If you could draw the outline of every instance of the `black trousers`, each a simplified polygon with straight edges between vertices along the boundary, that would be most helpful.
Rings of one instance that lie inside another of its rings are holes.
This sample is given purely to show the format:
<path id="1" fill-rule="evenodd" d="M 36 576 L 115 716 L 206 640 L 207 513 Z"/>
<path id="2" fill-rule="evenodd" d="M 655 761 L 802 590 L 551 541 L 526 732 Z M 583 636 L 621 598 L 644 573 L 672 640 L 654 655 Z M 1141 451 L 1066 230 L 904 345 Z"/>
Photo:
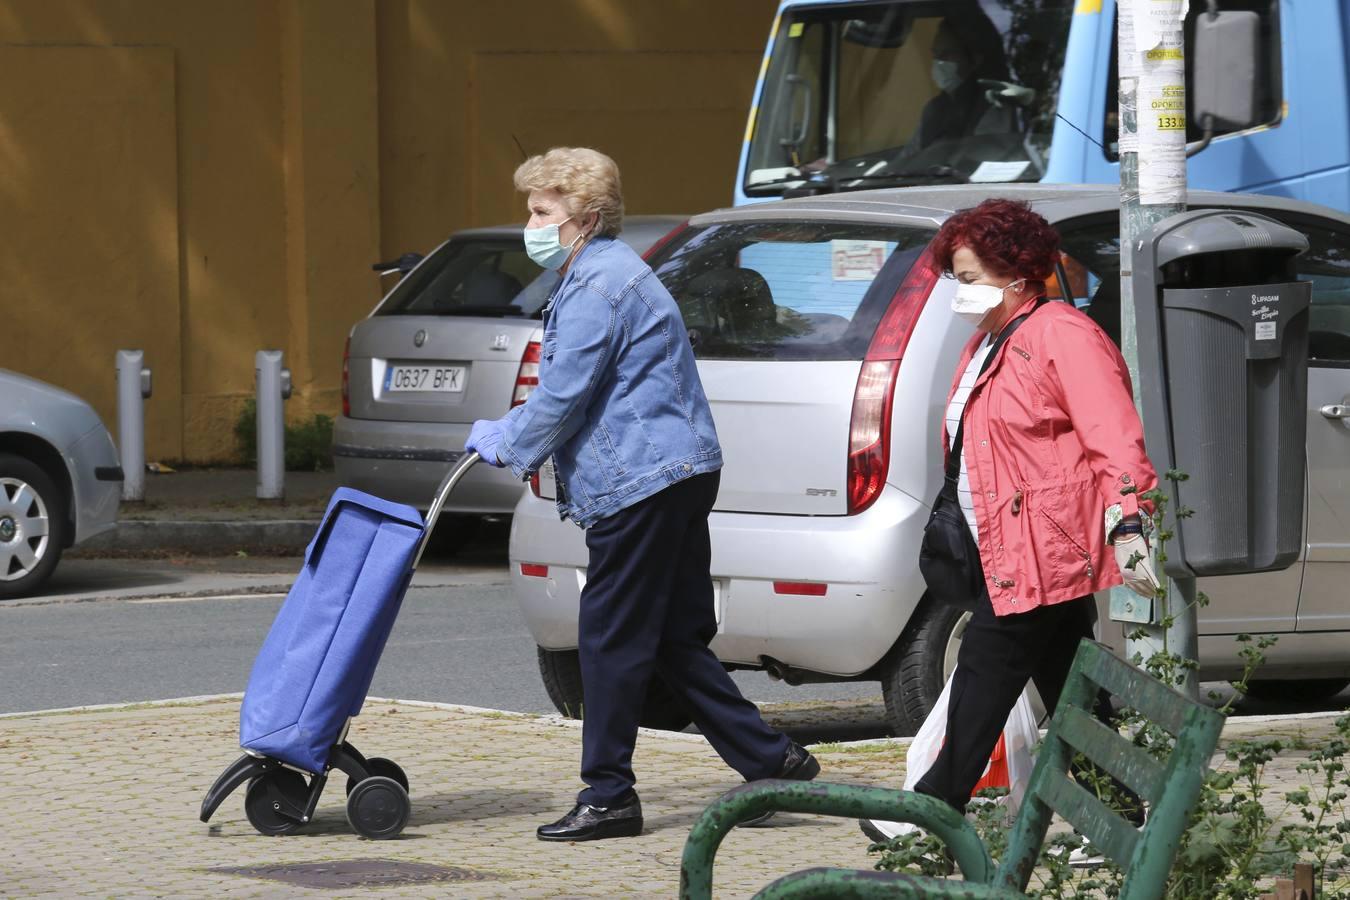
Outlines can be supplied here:
<path id="1" fill-rule="evenodd" d="M 1095 620 L 1094 598 L 1090 595 L 1069 601 L 1035 608 L 1024 613 L 996 617 L 988 602 L 973 614 L 961 641 L 957 668 L 953 671 L 945 743 L 931 769 L 915 784 L 918 791 L 940 798 L 963 813 L 1015 703 L 1029 679 L 1033 680 L 1047 710 L 1054 713 L 1080 640 L 1092 637 Z M 1102 721 L 1111 721 L 1109 697 L 1101 693 L 1094 711 Z"/>
<path id="2" fill-rule="evenodd" d="M 585 534 L 589 555 L 588 579 L 580 599 L 579 644 L 584 697 L 581 777 L 587 785 L 577 800 L 601 807 L 622 804 L 632 795 L 635 779 L 630 765 L 649 678 L 659 672 L 718 754 L 747 780 L 774 776 L 781 770 L 789 739 L 765 724 L 756 706 L 744 698 L 708 645 L 716 633 L 708 518 L 718 491 L 720 472 L 690 477 L 593 525 Z"/>

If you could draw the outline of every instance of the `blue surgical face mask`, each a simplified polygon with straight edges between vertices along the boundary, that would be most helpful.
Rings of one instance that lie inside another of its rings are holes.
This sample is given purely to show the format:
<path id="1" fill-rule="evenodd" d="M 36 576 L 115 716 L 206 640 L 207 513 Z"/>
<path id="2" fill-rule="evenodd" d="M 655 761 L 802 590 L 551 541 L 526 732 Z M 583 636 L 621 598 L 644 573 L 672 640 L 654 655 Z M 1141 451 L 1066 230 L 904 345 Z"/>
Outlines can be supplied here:
<path id="1" fill-rule="evenodd" d="M 581 237 L 581 233 L 568 245 L 561 244 L 559 234 L 560 226 L 571 220 L 570 216 L 561 223 L 550 224 L 535 228 L 525 228 L 523 233 L 526 252 L 530 259 L 545 269 L 557 270 L 565 263 Z"/>

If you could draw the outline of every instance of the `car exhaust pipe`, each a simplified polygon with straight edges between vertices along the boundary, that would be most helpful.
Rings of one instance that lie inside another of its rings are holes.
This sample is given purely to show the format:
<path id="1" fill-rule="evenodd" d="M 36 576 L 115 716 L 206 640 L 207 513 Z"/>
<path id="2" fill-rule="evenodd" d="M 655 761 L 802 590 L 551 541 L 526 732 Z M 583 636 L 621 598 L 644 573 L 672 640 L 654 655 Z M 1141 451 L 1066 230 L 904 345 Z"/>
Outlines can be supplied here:
<path id="1" fill-rule="evenodd" d="M 802 671 L 768 656 L 761 656 L 761 662 L 765 671 L 773 680 L 782 681 L 790 685 L 795 686 L 804 683 L 804 676 Z"/>

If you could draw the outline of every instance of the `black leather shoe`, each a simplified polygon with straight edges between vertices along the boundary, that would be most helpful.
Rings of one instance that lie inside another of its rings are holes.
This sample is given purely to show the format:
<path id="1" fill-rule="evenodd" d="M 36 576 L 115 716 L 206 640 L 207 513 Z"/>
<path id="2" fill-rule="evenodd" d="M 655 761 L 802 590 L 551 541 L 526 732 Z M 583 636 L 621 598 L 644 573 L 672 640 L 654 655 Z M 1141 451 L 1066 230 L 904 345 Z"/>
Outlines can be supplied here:
<path id="1" fill-rule="evenodd" d="M 586 841 L 639 835 L 643 827 L 643 817 L 639 799 L 635 796 L 625 806 L 597 807 L 584 803 L 579 803 L 565 816 L 553 823 L 541 826 L 537 830 L 537 838 L 547 841 Z"/>
<path id="2" fill-rule="evenodd" d="M 780 770 L 773 778 L 802 781 L 812 781 L 821 771 L 819 761 L 807 750 L 795 742 L 790 742 Z M 738 827 L 758 827 L 768 822 L 776 812 L 771 810 L 738 823 Z"/>

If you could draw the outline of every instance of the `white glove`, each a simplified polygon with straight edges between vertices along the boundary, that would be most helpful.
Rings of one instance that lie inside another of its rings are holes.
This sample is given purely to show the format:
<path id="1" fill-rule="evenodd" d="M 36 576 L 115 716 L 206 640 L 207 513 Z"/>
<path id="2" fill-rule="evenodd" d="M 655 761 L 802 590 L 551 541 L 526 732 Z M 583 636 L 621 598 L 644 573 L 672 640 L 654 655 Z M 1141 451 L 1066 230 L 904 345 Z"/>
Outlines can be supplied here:
<path id="1" fill-rule="evenodd" d="M 994 106 L 1001 108 L 1012 106 L 1028 106 L 1036 99 L 1036 90 L 1014 83 L 991 79 L 980 79 L 977 84 L 985 90 L 984 99 Z"/>
<path id="2" fill-rule="evenodd" d="M 1160 584 L 1151 564 L 1149 545 L 1142 534 L 1117 535 L 1114 542 L 1115 558 L 1126 587 L 1143 597 L 1152 599 L 1157 596 L 1156 591 Z"/>

